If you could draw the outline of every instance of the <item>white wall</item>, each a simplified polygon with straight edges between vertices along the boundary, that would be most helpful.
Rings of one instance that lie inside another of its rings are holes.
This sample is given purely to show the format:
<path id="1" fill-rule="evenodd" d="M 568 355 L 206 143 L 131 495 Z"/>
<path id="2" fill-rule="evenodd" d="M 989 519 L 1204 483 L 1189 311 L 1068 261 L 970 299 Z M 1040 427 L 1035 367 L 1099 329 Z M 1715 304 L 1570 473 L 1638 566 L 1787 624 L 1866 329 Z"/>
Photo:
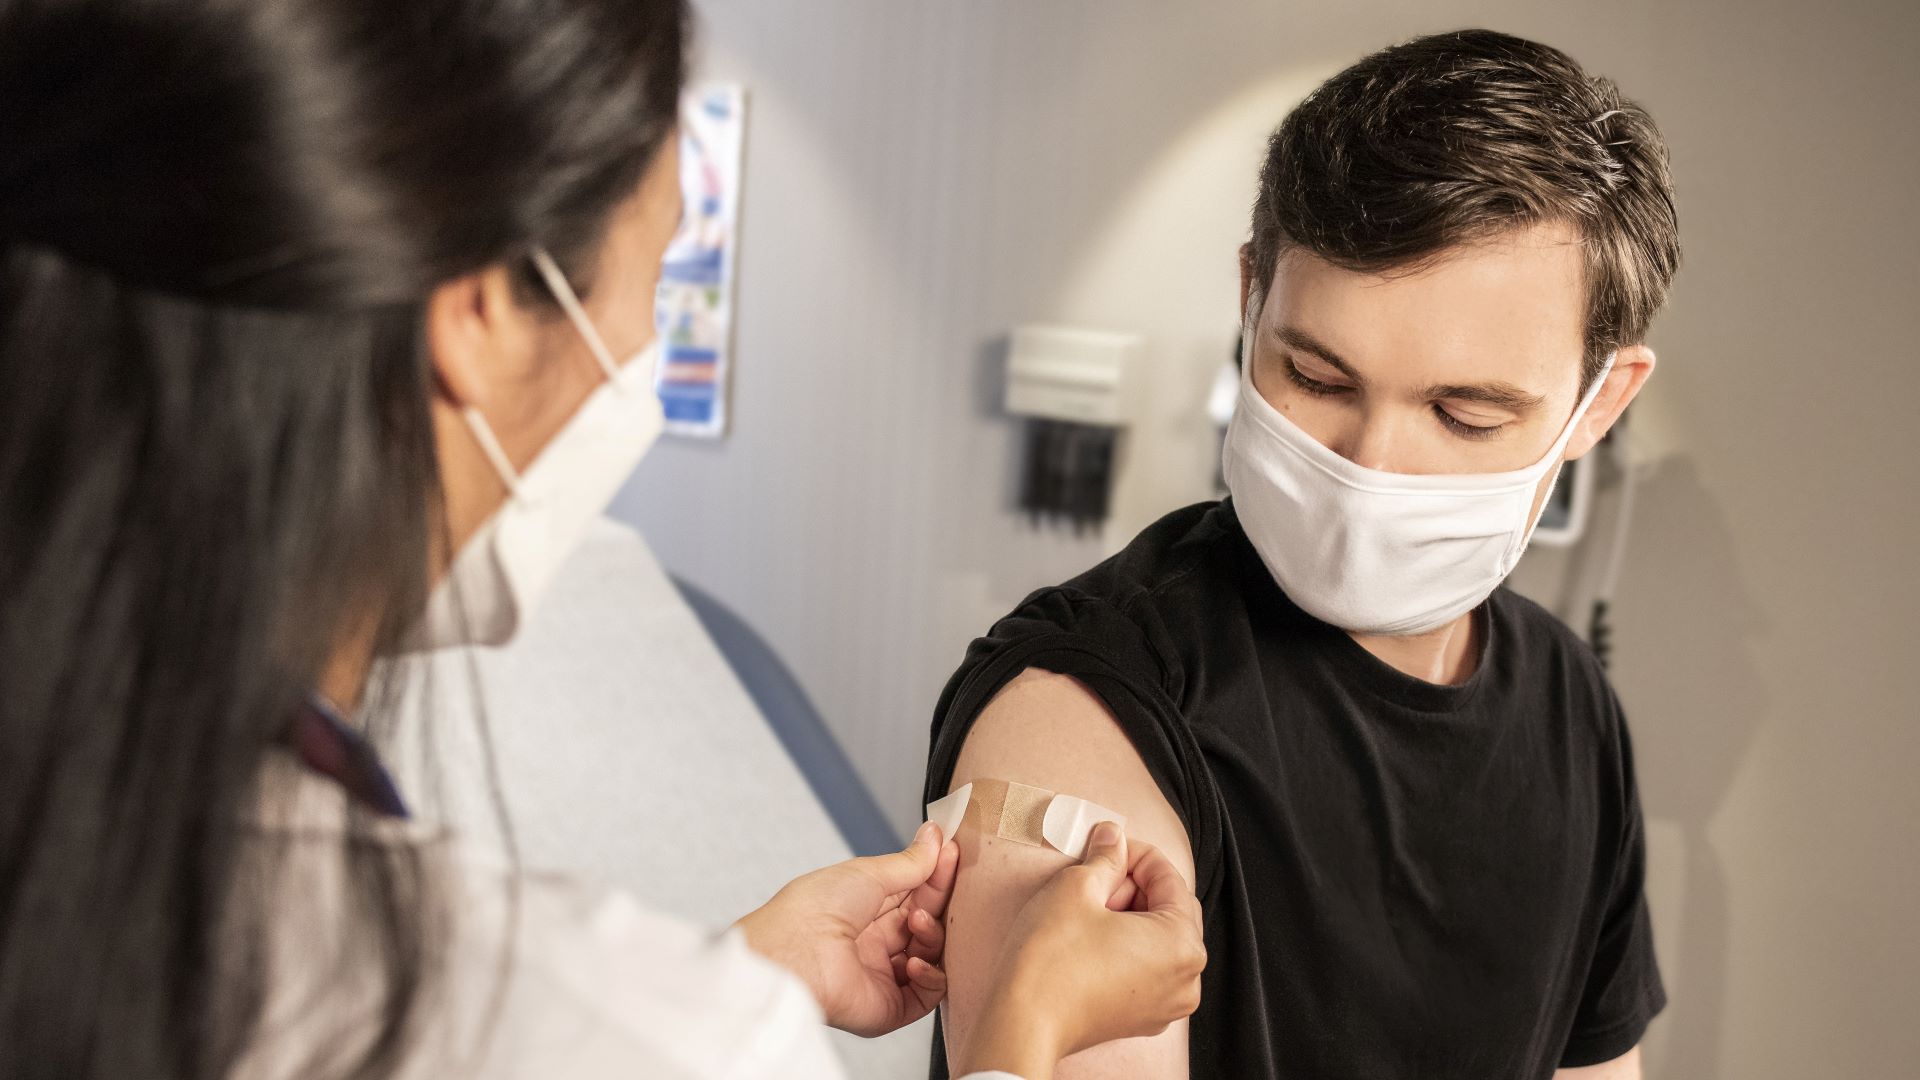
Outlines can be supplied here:
<path id="1" fill-rule="evenodd" d="M 1910 204 L 1920 166 L 1914 5 L 1735 3 L 1317 5 L 984 0 L 710 0 L 702 5 L 707 73 L 746 82 L 750 95 L 733 434 L 720 444 L 671 441 L 650 455 L 616 509 L 642 526 L 666 563 L 720 596 L 760 627 L 793 667 L 900 824 L 913 822 L 932 700 L 969 639 L 1029 589 L 1076 573 L 1120 540 L 1032 529 L 1012 508 L 1018 429 L 996 412 L 998 341 L 1014 324 L 1057 321 L 1146 333 L 1156 402 L 1130 458 L 1116 535 L 1205 488 L 1212 454 L 1199 402 L 1234 329 L 1235 262 L 1263 134 L 1314 80 L 1367 50 L 1418 32 L 1485 24 L 1560 44 L 1650 106 L 1673 145 L 1687 258 L 1670 309 L 1652 338 L 1663 365 L 1637 413 L 1665 460 L 1642 498 L 1617 615 L 1617 683 L 1633 717 L 1652 839 L 1651 897 L 1674 1005 L 1648 1041 L 1655 1078 L 1909 1077 L 1920 1060 L 1920 935 L 1911 924 L 1920 852 L 1920 712 L 1909 693 L 1920 596 L 1915 419 L 1920 373 L 1911 324 L 1920 236 Z M 1525 569 L 1522 585 L 1551 594 L 1559 563 L 1549 554 Z"/>

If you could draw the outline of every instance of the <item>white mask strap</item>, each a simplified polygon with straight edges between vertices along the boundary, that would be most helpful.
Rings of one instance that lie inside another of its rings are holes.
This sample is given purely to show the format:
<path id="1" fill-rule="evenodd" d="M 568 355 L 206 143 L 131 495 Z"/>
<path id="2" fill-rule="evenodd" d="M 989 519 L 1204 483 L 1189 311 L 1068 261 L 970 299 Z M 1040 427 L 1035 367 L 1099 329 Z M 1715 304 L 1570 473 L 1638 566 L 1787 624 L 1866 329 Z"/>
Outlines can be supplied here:
<path id="1" fill-rule="evenodd" d="M 1545 457 L 1551 459 L 1560 456 L 1570 442 L 1580 421 L 1584 418 L 1604 387 L 1614 367 L 1618 350 L 1609 353 L 1601 369 L 1596 374 L 1591 384 L 1578 402 L 1566 425 Z"/>
<path id="2" fill-rule="evenodd" d="M 495 469 L 513 499 L 521 496 L 519 477 L 488 423 L 475 406 L 467 405 L 461 411 L 462 418 L 484 455 Z"/>
<path id="3" fill-rule="evenodd" d="M 1256 289 L 1250 293 L 1246 308 L 1243 312 L 1242 337 L 1240 356 L 1240 373 L 1243 380 L 1251 384 L 1258 326 L 1264 295 Z"/>
<path id="4" fill-rule="evenodd" d="M 556 263 L 544 249 L 536 248 L 531 255 L 534 264 L 550 290 L 582 337 L 607 378 L 618 386 L 618 364 L 603 339 L 588 317 L 576 293 Z"/>

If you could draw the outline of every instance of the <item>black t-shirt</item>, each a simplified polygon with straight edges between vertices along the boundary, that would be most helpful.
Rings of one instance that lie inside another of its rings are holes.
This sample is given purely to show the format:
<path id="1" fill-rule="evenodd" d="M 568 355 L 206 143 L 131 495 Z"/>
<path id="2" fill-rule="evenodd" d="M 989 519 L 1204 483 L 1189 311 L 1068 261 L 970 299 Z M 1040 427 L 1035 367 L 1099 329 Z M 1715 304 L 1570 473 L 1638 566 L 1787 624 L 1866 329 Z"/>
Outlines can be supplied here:
<path id="1" fill-rule="evenodd" d="M 1434 685 L 1400 673 L 1290 602 L 1263 567 L 1228 502 L 1184 508 L 1150 527 L 1118 555 L 1069 583 L 1037 592 L 974 644 L 940 699 L 933 724 L 926 797 L 945 794 L 968 728 L 998 690 L 1029 666 L 1077 677 L 1109 706 L 1189 832 L 1210 957 L 1189 1044 L 1193 1077 L 1466 1080 L 1549 1077 L 1555 1069 L 1608 1061 L 1634 1047 L 1664 1002 L 1644 897 L 1642 823 L 1625 720 L 1594 656 L 1551 614 L 1503 588 L 1478 610 L 1485 650 L 1476 673 L 1461 686 Z M 932 1076 L 947 1076 L 941 1040 L 935 1039 Z"/>

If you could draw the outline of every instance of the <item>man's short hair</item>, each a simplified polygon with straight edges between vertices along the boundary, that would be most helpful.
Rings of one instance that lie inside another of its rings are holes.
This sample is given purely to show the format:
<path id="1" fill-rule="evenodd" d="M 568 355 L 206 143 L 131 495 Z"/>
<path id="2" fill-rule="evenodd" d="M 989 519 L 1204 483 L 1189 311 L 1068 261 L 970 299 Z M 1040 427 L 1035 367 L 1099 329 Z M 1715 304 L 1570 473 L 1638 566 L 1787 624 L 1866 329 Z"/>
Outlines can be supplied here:
<path id="1" fill-rule="evenodd" d="M 1424 36 L 1374 53 L 1332 77 L 1291 112 L 1270 139 L 1252 219 L 1251 257 L 1255 285 L 1265 292 L 1281 255 L 1296 247 L 1349 270 L 1373 273 L 1417 270 L 1446 249 L 1537 223 L 1562 222 L 1576 227 L 1585 249 L 1587 297 L 1584 388 L 1614 348 L 1641 342 L 1666 297 L 1680 254 L 1667 148 L 1651 116 L 1607 79 L 1590 76 L 1567 54 L 1542 44 L 1486 29 Z"/>

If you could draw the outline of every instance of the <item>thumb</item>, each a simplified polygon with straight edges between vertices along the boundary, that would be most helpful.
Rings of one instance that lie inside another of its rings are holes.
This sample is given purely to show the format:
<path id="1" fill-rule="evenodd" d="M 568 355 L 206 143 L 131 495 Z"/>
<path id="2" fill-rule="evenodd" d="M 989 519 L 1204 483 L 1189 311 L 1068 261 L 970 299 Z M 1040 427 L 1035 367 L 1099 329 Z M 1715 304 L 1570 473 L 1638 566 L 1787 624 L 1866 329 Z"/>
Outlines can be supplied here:
<path id="1" fill-rule="evenodd" d="M 879 885 L 882 895 L 890 895 L 911 890 L 925 883 L 937 868 L 942 842 L 938 826 L 930 821 L 922 825 L 906 848 L 900 852 L 856 859 L 854 863 Z"/>
<path id="2" fill-rule="evenodd" d="M 1082 864 L 1092 870 L 1094 882 L 1104 890 L 1101 895 L 1103 899 L 1127 877 L 1127 861 L 1126 840 L 1119 826 L 1110 821 L 1102 821 L 1092 830 Z"/>

